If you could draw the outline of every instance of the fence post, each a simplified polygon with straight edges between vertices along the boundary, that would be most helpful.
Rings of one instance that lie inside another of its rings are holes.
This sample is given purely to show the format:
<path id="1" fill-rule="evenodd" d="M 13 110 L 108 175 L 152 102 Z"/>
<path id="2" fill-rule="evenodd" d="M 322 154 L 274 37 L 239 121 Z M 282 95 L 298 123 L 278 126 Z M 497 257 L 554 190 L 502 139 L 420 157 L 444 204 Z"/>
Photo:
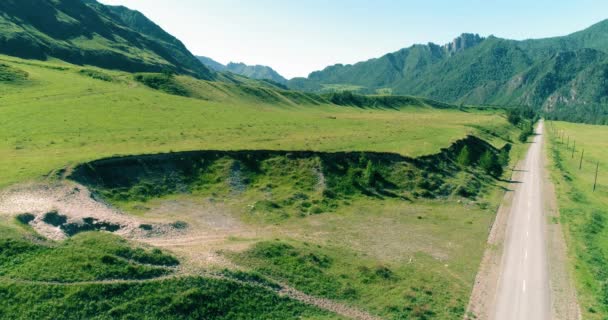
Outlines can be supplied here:
<path id="1" fill-rule="evenodd" d="M 598 160 L 596 167 L 595 179 L 593 189 L 594 193 L 595 192 L 597 184 L 598 173 L 599 169 L 599 162 Z"/>
<path id="2" fill-rule="evenodd" d="M 576 142 L 575 140 L 573 144 L 572 155 L 572 159 L 574 159 L 575 150 L 576 146 Z"/>
<path id="3" fill-rule="evenodd" d="M 580 159 L 579 166 L 579 170 L 583 169 L 582 168 L 582 164 L 585 150 L 583 148 L 582 153 Z"/>

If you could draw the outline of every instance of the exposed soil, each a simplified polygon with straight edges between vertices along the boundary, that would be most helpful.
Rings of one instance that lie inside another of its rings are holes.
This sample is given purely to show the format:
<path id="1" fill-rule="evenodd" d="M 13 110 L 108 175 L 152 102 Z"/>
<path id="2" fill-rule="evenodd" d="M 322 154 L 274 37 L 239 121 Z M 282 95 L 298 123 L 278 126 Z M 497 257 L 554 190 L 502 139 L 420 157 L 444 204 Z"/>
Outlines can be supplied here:
<path id="1" fill-rule="evenodd" d="M 44 221 L 44 217 L 51 212 L 67 217 L 67 223 L 84 223 L 85 219 L 91 218 L 98 221 L 121 226 L 115 233 L 128 237 L 141 233 L 140 225 L 136 220 L 117 211 L 93 199 L 89 191 L 84 187 L 75 183 L 65 181 L 60 183 L 45 184 L 41 183 L 15 186 L 0 192 L 0 212 L 11 215 L 16 215 L 24 213 L 29 213 L 35 216 L 34 220 L 29 223 L 38 233 L 50 239 L 57 240 L 64 240 L 67 236 L 60 226 L 51 224 Z"/>
<path id="2" fill-rule="evenodd" d="M 329 311 L 351 319 L 364 320 L 370 320 L 381 319 L 364 311 L 330 300 L 311 296 L 287 286 L 284 286 L 279 292 L 279 294 L 287 296 L 295 300 L 302 302 L 306 304 L 315 306 L 321 309 Z"/>

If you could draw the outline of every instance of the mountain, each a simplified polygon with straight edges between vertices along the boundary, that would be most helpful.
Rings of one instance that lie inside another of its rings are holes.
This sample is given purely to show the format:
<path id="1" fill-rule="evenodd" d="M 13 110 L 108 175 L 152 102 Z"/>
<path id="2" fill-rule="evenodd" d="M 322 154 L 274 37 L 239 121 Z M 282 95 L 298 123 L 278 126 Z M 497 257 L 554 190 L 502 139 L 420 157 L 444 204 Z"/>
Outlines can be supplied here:
<path id="1" fill-rule="evenodd" d="M 519 41 L 498 38 L 493 36 L 483 38 L 474 34 L 464 34 L 443 46 L 434 44 L 416 45 L 373 59 L 351 65 L 335 65 L 310 74 L 308 78 L 296 78 L 289 81 L 288 86 L 293 89 L 315 92 L 323 92 L 347 89 L 367 93 L 376 93 L 423 96 L 452 103 L 532 106 L 543 110 L 550 116 L 561 119 L 591 122 L 608 123 L 608 19 L 585 30 L 561 37 Z"/>
<path id="2" fill-rule="evenodd" d="M 107 6 L 92 0 L 2 0 L 0 4 L 0 53 L 31 59 L 57 58 L 71 63 L 92 65 L 104 68 L 136 72 L 154 72 L 167 70 L 190 75 L 209 80 L 214 78 L 214 73 L 193 56 L 179 40 L 167 33 L 141 13 L 119 6 Z"/>
<path id="3" fill-rule="evenodd" d="M 196 56 L 199 61 L 212 70 L 222 72 L 226 70 L 226 66 L 208 57 L 200 56 Z"/>
<path id="4" fill-rule="evenodd" d="M 270 80 L 280 84 L 287 84 L 287 80 L 272 68 L 267 66 L 257 65 L 247 65 L 243 63 L 234 63 L 232 62 L 227 65 L 224 65 L 210 58 L 202 56 L 196 56 L 200 61 L 210 69 L 220 72 L 230 72 L 239 75 L 245 76 L 253 79 L 264 80 Z"/>

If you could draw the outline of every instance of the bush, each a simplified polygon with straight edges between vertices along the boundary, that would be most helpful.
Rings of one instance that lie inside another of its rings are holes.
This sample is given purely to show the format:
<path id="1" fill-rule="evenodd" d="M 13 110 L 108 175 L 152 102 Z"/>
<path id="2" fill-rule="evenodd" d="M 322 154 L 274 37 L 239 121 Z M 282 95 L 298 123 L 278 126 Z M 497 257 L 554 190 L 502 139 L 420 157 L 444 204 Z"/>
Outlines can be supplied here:
<path id="1" fill-rule="evenodd" d="M 188 223 L 183 221 L 176 221 L 171 224 L 172 227 L 176 229 L 186 229 L 188 227 Z"/>
<path id="2" fill-rule="evenodd" d="M 24 71 L 10 66 L 5 64 L 0 64 L 0 82 L 13 82 L 22 81 L 27 79 L 29 75 L 28 73 Z"/>
<path id="3" fill-rule="evenodd" d="M 82 69 L 78 72 L 81 74 L 90 77 L 94 79 L 100 80 L 108 82 L 112 82 L 114 80 L 113 77 L 103 72 L 97 70 L 89 69 Z"/>
<path id="4" fill-rule="evenodd" d="M 486 151 L 481 157 L 479 162 L 479 166 L 487 173 L 494 176 L 498 176 L 502 175 L 503 169 L 494 153 L 490 151 Z"/>
<path id="5" fill-rule="evenodd" d="M 180 84 L 175 81 L 175 77 L 171 74 L 164 73 L 166 74 L 139 74 L 135 75 L 135 80 L 149 87 L 154 89 L 163 91 L 169 94 L 183 96 L 188 96 L 188 90 Z"/>
<path id="6" fill-rule="evenodd" d="M 56 211 L 53 211 L 46 213 L 44 217 L 43 216 L 43 221 L 48 224 L 55 226 L 60 226 L 64 225 L 67 221 L 67 217 L 63 215 L 61 215 Z"/>
<path id="7" fill-rule="evenodd" d="M 531 123 L 527 123 L 523 126 L 522 131 L 519 137 L 519 141 L 522 142 L 522 143 L 527 141 L 530 136 L 534 134 L 534 131 Z"/>
<path id="8" fill-rule="evenodd" d="M 460 166 L 464 168 L 469 166 L 471 161 L 470 158 L 470 154 L 468 146 L 464 146 L 457 157 L 457 162 Z"/>
<path id="9" fill-rule="evenodd" d="M 507 112 L 507 116 L 508 122 L 516 126 L 522 121 L 521 116 L 518 111 L 519 110 L 510 110 Z"/>
<path id="10" fill-rule="evenodd" d="M 27 225 L 32 221 L 36 218 L 35 217 L 33 214 L 29 213 L 25 213 L 17 215 L 16 220 L 25 225 Z"/>
<path id="11" fill-rule="evenodd" d="M 363 176 L 363 178 L 365 185 L 372 188 L 375 182 L 375 172 L 372 161 L 368 159 L 367 163 Z"/>
<path id="12" fill-rule="evenodd" d="M 509 165 L 510 159 L 510 154 L 509 156 L 510 150 L 510 145 L 508 145 L 500 151 L 498 158 L 498 163 L 499 161 L 500 166 L 505 167 Z"/>

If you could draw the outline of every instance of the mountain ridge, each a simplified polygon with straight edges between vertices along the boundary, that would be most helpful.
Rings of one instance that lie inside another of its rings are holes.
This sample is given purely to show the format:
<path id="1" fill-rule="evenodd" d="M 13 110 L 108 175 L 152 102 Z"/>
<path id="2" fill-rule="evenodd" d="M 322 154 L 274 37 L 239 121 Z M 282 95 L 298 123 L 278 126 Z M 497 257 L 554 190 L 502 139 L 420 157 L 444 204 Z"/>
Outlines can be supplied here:
<path id="1" fill-rule="evenodd" d="M 573 117 L 589 122 L 608 123 L 608 91 L 602 88 L 608 83 L 608 74 L 600 71 L 608 69 L 608 61 L 605 55 L 608 51 L 608 19 L 566 36 L 518 41 L 489 36 L 484 38 L 476 34 L 463 34 L 447 44 L 439 45 L 432 43 L 415 45 L 375 58 L 349 65 L 337 64 L 312 73 L 306 78 L 296 78 L 289 81 L 287 86 L 292 89 L 315 92 L 325 92 L 343 88 L 369 94 L 376 93 L 425 96 L 429 98 L 452 103 L 468 104 L 517 105 L 535 107 L 561 119 Z M 579 111 L 588 109 L 595 105 L 593 115 L 578 115 Z"/>
<path id="2" fill-rule="evenodd" d="M 262 65 L 248 65 L 243 63 L 231 62 L 226 65 L 220 63 L 206 56 L 196 56 L 201 62 L 209 68 L 219 72 L 229 72 L 259 80 L 270 80 L 283 85 L 287 84 L 288 80 L 281 75 L 271 67 Z"/>
<path id="3" fill-rule="evenodd" d="M 87 64 L 109 69 L 115 69 L 132 72 L 159 72 L 167 69 L 209 80 L 214 78 L 214 73 L 197 60 L 179 40 L 167 33 L 141 13 L 121 6 L 107 6 L 93 0 L 5 0 L 0 3 L 0 53 L 6 54 L 23 58 L 45 60 L 49 58 L 56 58 L 71 63 L 83 65 Z"/>

